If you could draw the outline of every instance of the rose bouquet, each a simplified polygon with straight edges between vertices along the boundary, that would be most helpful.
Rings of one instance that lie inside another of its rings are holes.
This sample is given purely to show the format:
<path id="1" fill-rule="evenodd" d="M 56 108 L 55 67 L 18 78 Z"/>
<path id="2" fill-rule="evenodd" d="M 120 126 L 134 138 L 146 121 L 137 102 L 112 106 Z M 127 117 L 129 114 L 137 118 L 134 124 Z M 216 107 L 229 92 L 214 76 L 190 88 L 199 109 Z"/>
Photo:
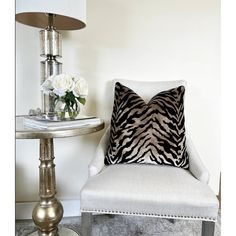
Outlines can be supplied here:
<path id="1" fill-rule="evenodd" d="M 68 118 L 75 118 L 79 113 L 80 108 L 79 103 L 84 105 L 86 101 L 86 97 L 88 93 L 88 85 L 85 79 L 81 77 L 74 76 L 67 74 L 60 74 L 58 75 L 54 75 L 47 78 L 41 86 L 41 90 L 42 90 L 44 94 L 47 94 L 54 98 L 55 111 L 61 119 Z"/>

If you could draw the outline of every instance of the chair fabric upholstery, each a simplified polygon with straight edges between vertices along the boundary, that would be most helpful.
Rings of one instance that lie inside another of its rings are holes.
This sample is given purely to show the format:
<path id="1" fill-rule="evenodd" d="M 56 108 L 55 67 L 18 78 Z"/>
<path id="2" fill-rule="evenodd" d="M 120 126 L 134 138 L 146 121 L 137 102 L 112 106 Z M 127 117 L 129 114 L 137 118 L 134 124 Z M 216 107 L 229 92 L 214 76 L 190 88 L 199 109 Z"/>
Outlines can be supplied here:
<path id="1" fill-rule="evenodd" d="M 190 166 L 189 171 L 199 180 L 204 183 L 208 183 L 209 181 L 210 176 L 208 171 L 203 164 L 189 135 L 187 133 L 186 138 L 186 143 L 187 151 L 189 156 L 189 160 Z M 89 166 L 89 176 L 93 176 L 99 173 L 105 167 L 104 160 L 105 155 L 108 145 L 109 140 L 110 126 L 108 126 L 108 127 L 100 141 L 100 142 L 97 148 L 96 147 L 95 157 L 92 161 Z"/>
<path id="2" fill-rule="evenodd" d="M 215 221 L 217 217 L 218 207 L 218 202 L 214 194 L 209 187 L 192 176 L 190 172 L 181 168 L 175 167 L 150 165 L 130 164 L 117 164 L 105 167 L 102 172 L 90 178 L 87 183 L 81 194 L 81 208 L 83 212 L 100 212 L 118 214 L 131 214 L 157 216 L 167 218 L 184 218 L 197 219 L 211 221 Z"/>
<path id="3" fill-rule="evenodd" d="M 166 166 L 131 164 L 119 164 L 107 166 L 104 165 L 104 159 L 108 144 L 110 128 L 108 127 L 99 144 L 96 151 L 95 156 L 89 167 L 89 179 L 81 191 L 81 212 L 94 212 L 130 215 L 140 215 L 180 219 L 198 219 L 204 221 L 216 221 L 218 210 L 218 200 L 207 184 L 209 180 L 209 173 L 203 164 L 188 134 L 186 137 L 186 143 L 190 166 L 188 171 L 181 168 Z M 113 83 L 118 81 L 134 90 L 146 101 L 153 97 L 156 93 L 182 85 L 186 86 L 185 81 L 145 82 L 121 80 L 114 80 Z"/>

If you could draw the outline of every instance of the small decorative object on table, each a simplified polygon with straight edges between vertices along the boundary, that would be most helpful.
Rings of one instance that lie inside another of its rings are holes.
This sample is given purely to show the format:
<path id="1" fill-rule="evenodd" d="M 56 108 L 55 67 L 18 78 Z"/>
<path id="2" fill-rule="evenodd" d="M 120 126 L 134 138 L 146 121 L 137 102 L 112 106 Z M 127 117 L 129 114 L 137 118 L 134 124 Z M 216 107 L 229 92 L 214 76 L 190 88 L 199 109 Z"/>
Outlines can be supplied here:
<path id="1" fill-rule="evenodd" d="M 86 97 L 88 93 L 88 85 L 85 79 L 81 77 L 69 75 L 70 74 L 61 74 L 57 75 L 49 76 L 41 86 L 41 90 L 46 94 L 50 94 L 50 96 L 54 97 L 54 106 L 55 114 L 53 114 L 53 117 L 46 117 L 49 119 L 55 119 L 55 115 L 61 120 L 70 119 L 74 119 L 79 114 L 80 108 L 80 103 L 84 105 L 86 101 Z"/>

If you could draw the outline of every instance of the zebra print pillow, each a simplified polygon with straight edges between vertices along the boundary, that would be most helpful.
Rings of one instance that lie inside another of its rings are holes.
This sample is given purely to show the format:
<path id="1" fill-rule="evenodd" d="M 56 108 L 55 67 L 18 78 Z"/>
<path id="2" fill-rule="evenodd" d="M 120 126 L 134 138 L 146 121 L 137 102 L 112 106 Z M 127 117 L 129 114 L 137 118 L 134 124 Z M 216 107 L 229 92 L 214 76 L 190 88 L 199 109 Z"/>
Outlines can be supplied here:
<path id="1" fill-rule="evenodd" d="M 115 84 L 115 93 L 112 117 L 111 122 L 110 138 L 107 152 L 105 158 L 105 165 L 123 163 L 141 163 L 165 165 L 180 167 L 187 169 L 189 165 L 188 157 L 185 144 L 186 139 L 185 135 L 184 114 L 184 98 L 185 88 L 182 86 L 158 93 L 147 103 L 138 95 L 134 91 L 118 82 Z"/>

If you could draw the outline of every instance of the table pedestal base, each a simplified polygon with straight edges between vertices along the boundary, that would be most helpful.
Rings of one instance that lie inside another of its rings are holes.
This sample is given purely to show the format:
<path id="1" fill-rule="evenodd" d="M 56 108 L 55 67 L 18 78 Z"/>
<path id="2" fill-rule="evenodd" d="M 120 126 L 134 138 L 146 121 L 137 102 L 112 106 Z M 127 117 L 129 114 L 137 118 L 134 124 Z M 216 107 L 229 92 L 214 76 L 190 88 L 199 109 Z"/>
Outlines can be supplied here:
<path id="1" fill-rule="evenodd" d="M 54 236 L 79 236 L 81 235 L 74 231 L 74 230 L 62 227 L 59 226 L 59 229 L 57 235 Z M 34 232 L 28 235 L 31 236 L 42 236 L 40 235 L 46 236 L 46 233 L 45 235 L 37 233 L 39 232 L 37 231 Z"/>

